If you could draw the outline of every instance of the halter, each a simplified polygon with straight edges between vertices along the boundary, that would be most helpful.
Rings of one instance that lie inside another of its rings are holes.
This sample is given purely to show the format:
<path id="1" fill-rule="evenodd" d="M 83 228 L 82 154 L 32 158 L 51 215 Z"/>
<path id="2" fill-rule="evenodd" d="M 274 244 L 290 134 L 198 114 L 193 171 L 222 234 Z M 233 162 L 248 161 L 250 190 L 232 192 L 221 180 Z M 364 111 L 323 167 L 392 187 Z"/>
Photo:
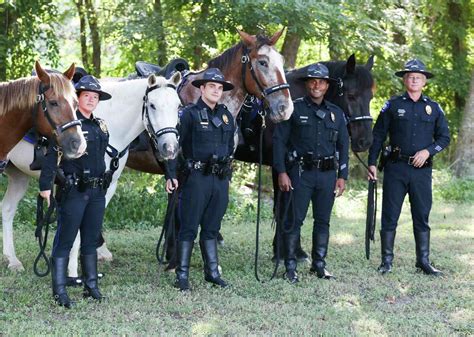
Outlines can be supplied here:
<path id="1" fill-rule="evenodd" d="M 155 130 L 151 122 L 148 109 L 148 94 L 152 91 L 161 87 L 159 86 L 155 86 L 153 87 L 148 87 L 143 98 L 144 103 L 142 109 L 142 119 L 145 125 L 145 128 L 149 135 L 156 149 L 158 149 L 158 138 L 165 134 L 170 133 L 174 133 L 178 138 L 178 130 L 174 127 L 166 127 L 156 131 Z M 165 86 L 176 90 L 176 86 L 169 83 Z"/>
<path id="2" fill-rule="evenodd" d="M 32 112 L 34 124 L 35 122 L 36 124 L 38 106 L 41 104 L 42 111 L 53 130 L 53 134 L 58 138 L 63 132 L 72 127 L 78 126 L 82 126 L 82 124 L 78 119 L 70 121 L 58 126 L 56 124 L 52 119 L 47 108 L 46 103 L 47 100 L 45 94 L 51 87 L 50 85 L 44 86 L 41 81 L 39 87 L 39 92 L 35 100 L 35 105 Z"/>
<path id="3" fill-rule="evenodd" d="M 249 92 L 246 86 L 245 82 L 246 76 L 246 66 L 247 64 L 253 79 L 257 85 L 260 91 L 260 93 L 264 100 L 268 103 L 267 96 L 275 92 L 286 89 L 290 89 L 290 85 L 287 83 L 278 84 L 274 86 L 264 89 L 256 75 L 249 56 L 249 50 L 245 45 L 243 48 L 243 54 L 241 58 L 242 68 L 242 81 L 245 89 L 248 94 Z"/>
<path id="4" fill-rule="evenodd" d="M 369 115 L 365 116 L 359 116 L 355 117 L 350 115 L 344 111 L 345 116 L 348 123 L 352 123 L 357 122 L 364 121 L 368 120 L 373 121 L 373 117 Z M 336 80 L 337 84 L 337 92 L 339 97 L 345 96 L 344 95 L 344 90 L 343 92 L 344 83 L 342 78 L 338 77 Z"/>

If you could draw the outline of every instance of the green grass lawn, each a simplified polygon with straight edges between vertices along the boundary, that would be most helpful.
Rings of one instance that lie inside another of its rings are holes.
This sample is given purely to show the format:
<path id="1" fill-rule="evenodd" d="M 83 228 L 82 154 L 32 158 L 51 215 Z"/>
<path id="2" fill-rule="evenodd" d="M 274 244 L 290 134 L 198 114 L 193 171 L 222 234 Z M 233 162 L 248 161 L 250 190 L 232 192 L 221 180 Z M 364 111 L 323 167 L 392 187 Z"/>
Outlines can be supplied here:
<path id="1" fill-rule="evenodd" d="M 224 290 L 212 287 L 203 280 L 201 256 L 197 244 L 193 255 L 190 275 L 193 292 L 184 295 L 172 287 L 174 274 L 159 273 L 154 251 L 161 227 L 141 226 L 136 229 L 116 229 L 108 216 L 106 222 L 108 246 L 114 254 L 114 261 L 98 267 L 106 275 L 101 282 L 101 291 L 109 297 L 105 303 L 95 303 L 81 299 L 81 289 L 69 289 L 70 296 L 79 302 L 73 310 L 57 307 L 52 300 L 49 277 L 39 278 L 33 275 L 32 265 L 38 249 L 33 230 L 21 224 L 15 233 L 17 254 L 27 270 L 21 274 L 8 271 L 5 263 L 0 265 L 0 335 L 190 335 L 403 335 L 474 335 L 474 208 L 472 203 L 449 203 L 440 199 L 435 200 L 431 218 L 432 236 L 432 262 L 448 275 L 442 278 L 429 277 L 415 271 L 415 247 L 408 203 L 404 207 L 395 244 L 394 272 L 386 277 L 376 273 L 380 257 L 380 242 L 377 235 L 370 261 L 365 259 L 364 247 L 365 205 L 366 192 L 353 189 L 337 200 L 332 217 L 329 253 L 327 258 L 328 268 L 338 279 L 331 281 L 321 280 L 311 275 L 307 263 L 299 266 L 300 283 L 292 286 L 280 277 L 284 270 L 279 269 L 279 278 L 261 285 L 254 279 L 253 258 L 255 246 L 255 223 L 251 221 L 253 215 L 252 196 L 235 186 L 231 199 L 233 204 L 223 222 L 224 246 L 220 248 L 220 260 L 224 278 L 233 286 Z M 267 202 L 262 230 L 260 259 L 264 278 L 271 273 L 270 252 L 272 233 L 269 227 L 271 207 Z M 310 251 L 311 220 L 307 219 L 303 229 L 303 246 Z M 124 208 L 123 204 L 112 204 L 112 209 Z M 143 214 L 146 220 L 157 215 Z M 156 207 L 143 207 L 145 211 Z"/>

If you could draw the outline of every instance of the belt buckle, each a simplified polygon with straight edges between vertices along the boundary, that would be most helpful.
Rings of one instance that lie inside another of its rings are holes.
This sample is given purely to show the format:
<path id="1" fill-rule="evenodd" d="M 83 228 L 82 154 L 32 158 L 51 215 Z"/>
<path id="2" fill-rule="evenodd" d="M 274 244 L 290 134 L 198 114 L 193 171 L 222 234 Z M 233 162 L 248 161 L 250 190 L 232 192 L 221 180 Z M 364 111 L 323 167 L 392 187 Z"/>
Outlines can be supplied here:
<path id="1" fill-rule="evenodd" d="M 193 162 L 193 167 L 196 171 L 197 170 L 201 169 L 201 162 L 199 161 L 195 162 Z"/>
<path id="2" fill-rule="evenodd" d="M 414 156 L 410 156 L 408 159 L 408 165 L 409 165 L 413 166 Z"/>
<path id="3" fill-rule="evenodd" d="M 98 180 L 96 179 L 92 179 L 91 182 L 91 187 L 93 188 L 97 188 L 98 182 Z"/>
<path id="4" fill-rule="evenodd" d="M 316 160 L 313 162 L 317 165 L 314 166 L 318 169 L 321 169 L 322 167 L 322 160 L 320 159 Z"/>

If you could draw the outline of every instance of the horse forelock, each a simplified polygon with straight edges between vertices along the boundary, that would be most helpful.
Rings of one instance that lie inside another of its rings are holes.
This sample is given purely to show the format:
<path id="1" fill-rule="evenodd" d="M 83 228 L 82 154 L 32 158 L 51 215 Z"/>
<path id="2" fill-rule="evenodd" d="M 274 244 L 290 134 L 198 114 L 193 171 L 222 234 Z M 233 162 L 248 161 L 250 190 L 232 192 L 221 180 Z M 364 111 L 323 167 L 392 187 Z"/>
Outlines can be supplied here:
<path id="1" fill-rule="evenodd" d="M 71 81 L 66 78 L 63 74 L 55 73 L 49 73 L 51 90 L 53 91 L 53 95 L 57 97 L 62 97 L 70 103 L 72 108 L 74 102 L 77 101 L 77 97 L 75 89 Z"/>

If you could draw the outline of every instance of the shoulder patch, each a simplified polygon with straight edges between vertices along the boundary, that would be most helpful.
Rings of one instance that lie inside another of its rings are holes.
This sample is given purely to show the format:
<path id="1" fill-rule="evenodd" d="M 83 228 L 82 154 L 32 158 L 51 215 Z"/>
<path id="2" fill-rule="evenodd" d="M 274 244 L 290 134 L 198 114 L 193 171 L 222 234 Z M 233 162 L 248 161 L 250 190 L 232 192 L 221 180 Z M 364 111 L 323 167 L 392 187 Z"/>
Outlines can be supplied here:
<path id="1" fill-rule="evenodd" d="M 299 97 L 301 98 L 298 98 L 294 100 L 293 99 L 293 103 L 305 102 L 304 101 L 304 97 Z"/>
<path id="2" fill-rule="evenodd" d="M 384 104 L 380 112 L 382 113 L 386 111 L 390 108 L 390 100 L 387 100 Z"/>

